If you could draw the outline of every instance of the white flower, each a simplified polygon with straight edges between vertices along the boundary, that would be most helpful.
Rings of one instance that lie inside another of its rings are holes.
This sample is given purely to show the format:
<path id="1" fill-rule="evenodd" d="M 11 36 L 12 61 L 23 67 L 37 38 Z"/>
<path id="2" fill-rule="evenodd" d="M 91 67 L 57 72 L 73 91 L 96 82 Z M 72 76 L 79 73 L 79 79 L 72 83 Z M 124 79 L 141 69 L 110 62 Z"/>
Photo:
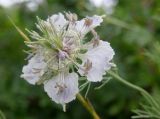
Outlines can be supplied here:
<path id="1" fill-rule="evenodd" d="M 59 104 L 63 104 L 62 105 L 71 101 L 75 99 L 76 98 L 76 94 L 79 92 L 78 85 L 78 75 L 75 73 L 70 73 L 64 74 L 64 72 L 60 73 L 56 76 L 49 80 L 45 82 L 44 83 L 44 89 L 52 100 Z"/>
<path id="2" fill-rule="evenodd" d="M 40 80 L 41 76 L 43 75 L 45 70 L 44 70 L 46 66 L 46 63 L 42 60 L 44 59 L 42 55 L 37 54 L 31 58 L 28 62 L 28 65 L 25 65 L 22 70 L 23 74 L 20 76 L 23 78 L 28 82 L 31 84 L 33 84 L 33 85 Z"/>
<path id="3" fill-rule="evenodd" d="M 100 40 L 97 46 L 94 46 L 92 43 L 88 48 L 88 50 L 82 59 L 83 62 L 81 66 L 82 68 L 79 69 L 79 73 L 82 75 L 88 76 L 87 77 L 87 79 L 90 81 L 94 82 L 101 81 L 103 78 L 103 76 L 106 72 L 108 70 L 111 68 L 112 64 L 110 61 L 111 61 L 114 55 L 114 52 L 109 43 L 105 41 Z"/>
<path id="4" fill-rule="evenodd" d="M 60 14 L 53 15 L 45 21 L 38 18 L 38 24 L 36 24 L 38 29 L 42 32 L 41 35 L 34 31 L 30 31 L 31 37 L 36 41 L 26 42 L 26 45 L 33 49 L 30 51 L 37 51 L 38 53 L 30 59 L 28 65 L 24 66 L 22 72 L 24 73 L 20 76 L 22 77 L 32 84 L 44 84 L 44 90 L 52 100 L 59 104 L 62 104 L 63 106 L 76 98 L 77 93 L 79 92 L 78 85 L 78 71 L 82 76 L 86 76 L 88 80 L 94 82 L 102 80 L 102 76 L 104 75 L 106 71 L 110 69 L 112 65 L 111 61 L 113 57 L 114 52 L 109 43 L 98 39 L 99 37 L 94 28 L 100 25 L 103 20 L 101 16 L 94 15 L 93 17 L 87 17 L 77 22 L 77 15 L 70 13 L 66 14 L 66 20 L 63 14 L 59 13 Z M 89 42 L 85 44 L 84 37 L 90 31 L 93 35 L 93 39 Z M 83 60 L 81 65 L 80 60 Z"/>

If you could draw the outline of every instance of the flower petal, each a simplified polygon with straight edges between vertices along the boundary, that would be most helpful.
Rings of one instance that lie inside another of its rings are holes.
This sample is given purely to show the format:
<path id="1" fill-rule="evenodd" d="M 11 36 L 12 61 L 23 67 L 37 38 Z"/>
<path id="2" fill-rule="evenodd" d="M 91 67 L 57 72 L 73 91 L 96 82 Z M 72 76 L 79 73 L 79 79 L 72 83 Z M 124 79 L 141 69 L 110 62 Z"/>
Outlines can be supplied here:
<path id="1" fill-rule="evenodd" d="M 88 50 L 82 59 L 83 62 L 81 66 L 83 68 L 79 68 L 78 72 L 82 75 L 86 75 L 88 80 L 91 81 L 95 82 L 97 81 L 101 81 L 105 72 L 111 68 L 112 64 L 110 61 L 111 61 L 114 55 L 114 52 L 109 43 L 105 41 L 100 40 L 99 43 L 99 45 L 95 47 L 93 47 L 93 44 L 88 46 Z M 86 69 L 88 68 L 84 67 L 88 61 L 91 65 L 90 68 Z"/>
<path id="2" fill-rule="evenodd" d="M 22 70 L 23 74 L 20 76 L 23 78 L 28 82 L 29 82 L 29 83 L 34 85 L 40 78 L 44 73 L 44 70 L 46 66 L 46 64 L 43 60 L 43 56 L 38 54 L 36 54 L 36 55 L 32 57 L 29 61 L 27 65 L 24 66 Z"/>
<path id="3" fill-rule="evenodd" d="M 76 98 L 76 94 L 79 92 L 78 85 L 78 75 L 76 73 L 72 73 L 64 74 L 64 76 L 63 75 L 63 73 L 59 74 L 51 79 L 45 82 L 44 83 L 44 89 L 47 93 L 50 98 L 57 103 L 64 105 L 64 104 L 69 102 L 75 99 Z M 64 78 L 63 80 L 62 78 L 63 76 Z"/>
<path id="4" fill-rule="evenodd" d="M 66 25 L 68 22 L 65 18 L 63 14 L 61 13 L 57 14 L 55 14 L 50 17 L 51 22 L 57 31 L 61 31 Z M 49 19 L 46 20 L 49 21 Z"/>
<path id="5" fill-rule="evenodd" d="M 103 21 L 102 16 L 93 15 L 95 16 L 91 17 L 88 17 L 76 22 L 75 29 L 77 31 L 81 34 L 80 35 L 84 36 L 85 35 L 92 29 L 100 25 L 100 23 L 104 22 Z M 88 26 L 86 23 L 86 20 L 90 20 L 87 22 L 90 22 Z"/>

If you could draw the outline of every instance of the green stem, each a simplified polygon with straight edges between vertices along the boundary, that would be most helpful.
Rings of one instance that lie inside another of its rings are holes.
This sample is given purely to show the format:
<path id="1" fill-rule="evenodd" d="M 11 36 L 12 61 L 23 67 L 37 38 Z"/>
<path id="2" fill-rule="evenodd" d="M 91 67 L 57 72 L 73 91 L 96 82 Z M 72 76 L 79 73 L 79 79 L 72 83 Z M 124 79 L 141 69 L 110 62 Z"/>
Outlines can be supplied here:
<path id="1" fill-rule="evenodd" d="M 0 109 L 0 119 L 6 119 L 6 118 L 2 111 Z"/>
<path id="2" fill-rule="evenodd" d="M 85 100 L 81 94 L 77 94 L 77 98 L 83 105 L 90 113 L 93 117 L 95 119 L 100 119 L 99 115 L 98 115 L 93 107 L 89 102 Z"/>
<path id="3" fill-rule="evenodd" d="M 152 97 L 149 93 L 142 88 L 131 83 L 127 81 L 122 78 L 117 74 L 111 71 L 108 71 L 109 74 L 122 83 L 140 92 L 146 99 L 151 101 L 152 103 L 152 105 L 153 103 L 155 107 L 159 108 L 158 104 L 157 103 Z"/>

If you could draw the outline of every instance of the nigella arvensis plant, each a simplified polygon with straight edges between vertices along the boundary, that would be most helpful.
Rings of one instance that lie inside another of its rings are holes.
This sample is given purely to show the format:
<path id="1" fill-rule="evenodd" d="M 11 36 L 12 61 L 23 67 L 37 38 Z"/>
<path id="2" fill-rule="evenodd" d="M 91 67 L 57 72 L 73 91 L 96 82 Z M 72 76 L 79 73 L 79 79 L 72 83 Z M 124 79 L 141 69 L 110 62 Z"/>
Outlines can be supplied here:
<path id="1" fill-rule="evenodd" d="M 22 72 L 24 73 L 20 76 L 31 84 L 35 85 L 36 84 L 44 84 L 44 90 L 53 101 L 64 106 L 68 103 L 75 99 L 80 90 L 78 84 L 80 77 L 86 77 L 86 81 L 91 82 L 98 82 L 102 81 L 103 77 L 108 70 L 113 66 L 112 60 L 114 55 L 114 51 L 110 45 L 107 41 L 100 40 L 100 38 L 95 29 L 98 26 L 103 22 L 103 16 L 99 16 L 95 15 L 91 17 L 87 17 L 80 20 L 79 21 L 76 14 L 68 13 L 63 14 L 59 13 L 60 14 L 55 14 L 50 17 L 45 21 L 38 18 L 38 22 L 36 26 L 40 32 L 40 33 L 33 31 L 27 31 L 31 34 L 32 41 L 24 41 L 31 50 L 27 51 L 29 55 L 27 59 L 28 59 L 28 64 L 24 66 Z M 94 37 L 86 40 L 86 35 L 90 32 Z"/>

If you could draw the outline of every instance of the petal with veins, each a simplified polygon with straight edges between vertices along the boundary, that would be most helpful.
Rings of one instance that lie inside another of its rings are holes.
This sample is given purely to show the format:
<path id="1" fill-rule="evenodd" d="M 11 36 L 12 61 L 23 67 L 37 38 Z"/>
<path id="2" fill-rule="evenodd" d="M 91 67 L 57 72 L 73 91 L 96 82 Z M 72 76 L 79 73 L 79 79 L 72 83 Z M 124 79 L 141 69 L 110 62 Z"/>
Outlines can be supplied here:
<path id="1" fill-rule="evenodd" d="M 99 43 L 99 45 L 95 47 L 93 47 L 93 44 L 88 46 L 88 50 L 82 59 L 83 63 L 82 62 L 81 68 L 79 68 L 78 72 L 82 75 L 84 75 L 88 77 L 86 78 L 90 81 L 97 82 L 97 81 L 101 81 L 105 72 L 111 68 L 112 64 L 110 61 L 111 61 L 114 55 L 114 52 L 109 43 L 105 41 L 100 40 Z M 85 69 L 84 65 L 87 61 L 91 62 L 92 66 L 87 70 L 86 69 L 88 68 Z"/>
<path id="2" fill-rule="evenodd" d="M 31 58 L 28 63 L 28 65 L 25 65 L 22 70 L 23 74 L 20 76 L 23 78 L 28 82 L 29 82 L 29 83 L 34 85 L 39 79 L 40 81 L 40 77 L 44 74 L 44 70 L 46 66 L 46 64 L 43 60 L 43 56 L 38 54 L 37 54 Z"/>
<path id="3" fill-rule="evenodd" d="M 80 35 L 84 36 L 85 35 L 92 29 L 98 26 L 100 26 L 100 25 L 103 21 L 102 16 L 93 15 L 95 16 L 91 17 L 87 17 L 79 21 L 76 21 L 76 23 L 75 27 L 76 31 L 77 31 L 81 34 Z M 91 23 L 86 23 L 86 21 L 90 22 Z"/>
<path id="4" fill-rule="evenodd" d="M 76 94 L 79 92 L 78 85 L 78 75 L 75 73 L 69 73 L 67 74 L 61 73 L 51 79 L 45 82 L 44 83 L 44 89 L 47 93 L 50 98 L 57 103 L 64 105 L 64 104 L 69 102 L 75 99 L 76 98 Z"/>

